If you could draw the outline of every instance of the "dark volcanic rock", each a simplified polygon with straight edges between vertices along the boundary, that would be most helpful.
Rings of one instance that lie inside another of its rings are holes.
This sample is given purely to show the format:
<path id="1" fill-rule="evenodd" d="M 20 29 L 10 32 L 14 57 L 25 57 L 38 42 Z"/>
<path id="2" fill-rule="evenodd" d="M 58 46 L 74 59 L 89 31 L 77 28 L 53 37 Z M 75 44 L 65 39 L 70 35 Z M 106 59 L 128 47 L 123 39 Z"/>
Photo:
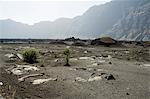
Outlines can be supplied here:
<path id="1" fill-rule="evenodd" d="M 92 40 L 91 45 L 102 45 L 106 46 L 115 45 L 117 44 L 117 41 L 109 37 L 103 37 L 101 38 L 97 38 L 99 39 Z"/>

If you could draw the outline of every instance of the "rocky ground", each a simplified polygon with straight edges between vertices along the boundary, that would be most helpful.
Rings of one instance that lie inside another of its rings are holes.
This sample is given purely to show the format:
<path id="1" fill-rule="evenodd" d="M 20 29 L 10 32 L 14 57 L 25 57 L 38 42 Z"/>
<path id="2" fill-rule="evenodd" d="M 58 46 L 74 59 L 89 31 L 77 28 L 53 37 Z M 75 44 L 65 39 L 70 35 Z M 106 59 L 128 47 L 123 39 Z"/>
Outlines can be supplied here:
<path id="1" fill-rule="evenodd" d="M 59 44 L 0 44 L 0 99 L 62 99 L 149 99 L 150 95 L 150 47 L 144 48 L 140 46 L 134 46 L 130 45 L 122 47 L 113 47 L 91 46 L 70 46 Z M 39 51 L 38 63 L 32 64 L 28 64 L 22 61 L 21 54 L 26 48 L 33 48 Z M 70 64 L 72 66 L 64 66 L 65 62 L 63 52 L 67 48 L 71 49 Z"/>

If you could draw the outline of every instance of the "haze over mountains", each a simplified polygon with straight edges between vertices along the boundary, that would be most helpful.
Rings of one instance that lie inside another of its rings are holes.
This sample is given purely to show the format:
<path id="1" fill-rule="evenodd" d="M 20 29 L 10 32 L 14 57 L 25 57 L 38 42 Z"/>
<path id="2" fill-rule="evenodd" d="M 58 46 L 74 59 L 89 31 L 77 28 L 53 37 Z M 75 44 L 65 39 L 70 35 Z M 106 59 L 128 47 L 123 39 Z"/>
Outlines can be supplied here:
<path id="1" fill-rule="evenodd" d="M 38 38 L 45 39 L 43 38 L 50 39 L 65 38 L 75 36 L 73 37 L 82 38 L 97 38 L 101 36 L 110 36 L 118 40 L 135 40 L 139 41 L 144 40 L 150 40 L 150 0 L 114 0 L 112 1 L 102 5 L 96 6 L 94 6 L 87 10 L 82 16 L 78 16 L 72 19 L 65 18 L 61 18 L 54 21 L 55 22 L 46 21 L 40 22 L 33 25 L 29 25 L 17 22 L 14 21 L 10 19 L 4 20 L 0 20 L 0 38 Z"/>

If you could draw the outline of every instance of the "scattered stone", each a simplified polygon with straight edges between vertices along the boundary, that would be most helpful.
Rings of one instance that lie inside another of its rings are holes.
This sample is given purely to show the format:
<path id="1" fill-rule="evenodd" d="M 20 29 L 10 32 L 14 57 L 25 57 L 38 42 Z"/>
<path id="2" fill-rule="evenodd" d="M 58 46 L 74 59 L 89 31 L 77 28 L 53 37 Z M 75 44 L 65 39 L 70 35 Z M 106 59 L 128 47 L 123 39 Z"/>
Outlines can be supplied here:
<path id="1" fill-rule="evenodd" d="M 127 91 L 126 95 L 130 95 Z"/>
<path id="2" fill-rule="evenodd" d="M 128 51 L 124 51 L 124 53 L 128 54 L 130 52 Z"/>
<path id="3" fill-rule="evenodd" d="M 93 68 L 88 68 L 88 72 L 89 71 L 93 70 Z"/>
<path id="4" fill-rule="evenodd" d="M 104 60 L 98 60 L 97 63 L 100 64 L 107 62 Z"/>
<path id="5" fill-rule="evenodd" d="M 18 58 L 22 60 L 23 60 L 23 56 L 21 54 L 17 53 L 18 54 L 6 54 L 5 56 L 9 58 L 10 59 Z"/>
<path id="6" fill-rule="evenodd" d="M 27 75 L 18 79 L 19 82 L 25 81 L 26 78 L 38 76 L 43 76 L 45 74 L 30 74 L 32 75 Z"/>
<path id="7" fill-rule="evenodd" d="M 76 68 L 76 70 L 87 70 L 87 68 L 83 67 L 81 68 Z"/>
<path id="8" fill-rule="evenodd" d="M 87 80 L 90 82 L 95 81 L 102 80 L 102 77 L 100 76 L 94 76 L 96 77 L 91 77 Z"/>
<path id="9" fill-rule="evenodd" d="M 27 71 L 39 71 L 40 69 L 36 67 L 27 65 L 17 65 L 16 67 L 12 67 L 7 69 L 7 71 L 9 71 L 15 75 L 21 75 Z"/>
<path id="10" fill-rule="evenodd" d="M 66 46 L 67 49 L 71 48 L 69 47 L 71 46 Z"/>
<path id="11" fill-rule="evenodd" d="M 98 72 L 103 71 L 105 70 L 102 69 L 97 69 Z"/>
<path id="12" fill-rule="evenodd" d="M 92 66 L 98 66 L 98 63 L 93 63 Z"/>
<path id="13" fill-rule="evenodd" d="M 83 82 L 87 82 L 88 81 L 80 77 L 76 77 L 75 81 Z"/>
<path id="14" fill-rule="evenodd" d="M 15 68 L 10 71 L 15 75 L 22 75 L 23 73 L 24 72 L 18 69 L 19 68 Z"/>
<path id="15" fill-rule="evenodd" d="M 95 60 L 93 58 L 89 57 L 81 57 L 78 59 L 83 60 L 92 60 L 90 61 Z"/>
<path id="16" fill-rule="evenodd" d="M 54 62 L 58 62 L 59 60 L 60 59 L 55 59 Z"/>
<path id="17" fill-rule="evenodd" d="M 108 59 L 111 59 L 113 57 L 110 55 L 108 55 Z"/>
<path id="18" fill-rule="evenodd" d="M 12 54 L 6 54 L 5 56 L 9 58 L 16 58 L 16 55 Z"/>
<path id="19" fill-rule="evenodd" d="M 107 74 L 105 73 L 101 73 L 101 76 Z"/>
<path id="20" fill-rule="evenodd" d="M 109 62 L 109 64 L 112 64 L 112 62 Z"/>
<path id="21" fill-rule="evenodd" d="M 103 74 L 102 77 L 104 75 L 104 78 L 107 80 L 115 80 L 114 76 L 112 74 Z"/>
<path id="22" fill-rule="evenodd" d="M 21 49 L 30 49 L 32 47 L 28 46 L 24 47 L 20 46 L 18 47 Z"/>
<path id="23" fill-rule="evenodd" d="M 109 55 L 102 54 L 102 55 L 103 58 L 107 58 L 108 56 Z"/>
<path id="24" fill-rule="evenodd" d="M 41 67 L 45 67 L 44 64 L 41 64 L 40 68 Z"/>
<path id="25" fill-rule="evenodd" d="M 21 49 L 18 48 L 14 48 L 15 51 L 19 51 Z"/>
<path id="26" fill-rule="evenodd" d="M 87 54 L 88 52 L 89 51 L 84 51 L 84 54 Z"/>
<path id="27" fill-rule="evenodd" d="M 85 60 L 89 59 L 89 57 L 81 57 L 78 59 Z"/>
<path id="28" fill-rule="evenodd" d="M 97 73 L 92 73 L 91 76 L 95 75 Z"/>
<path id="29" fill-rule="evenodd" d="M 69 68 L 69 70 L 75 70 L 77 69 Z"/>
<path id="30" fill-rule="evenodd" d="M 16 67 L 21 68 L 22 68 L 27 71 L 39 71 L 40 69 L 36 67 L 28 65 L 19 65 Z"/>
<path id="31" fill-rule="evenodd" d="M 96 56 L 91 56 L 91 58 L 96 59 Z"/>
<path id="32" fill-rule="evenodd" d="M 0 86 L 4 85 L 3 84 L 3 82 L 0 82 Z"/>
<path id="33" fill-rule="evenodd" d="M 32 82 L 32 84 L 40 84 L 50 81 L 57 81 L 57 78 L 50 78 L 46 79 L 37 79 Z"/>
<path id="34" fill-rule="evenodd" d="M 16 54 L 17 56 L 20 60 L 24 60 L 23 56 L 21 56 L 23 55 L 18 53 Z"/>
<path id="35" fill-rule="evenodd" d="M 143 66 L 148 67 L 150 67 L 150 64 L 143 64 Z"/>
<path id="36" fill-rule="evenodd" d="M 79 59 L 75 58 L 72 58 L 69 60 L 73 61 L 77 61 Z"/>
<path id="37" fill-rule="evenodd" d="M 111 59 L 113 57 L 110 55 L 103 55 L 99 58 L 104 59 Z"/>

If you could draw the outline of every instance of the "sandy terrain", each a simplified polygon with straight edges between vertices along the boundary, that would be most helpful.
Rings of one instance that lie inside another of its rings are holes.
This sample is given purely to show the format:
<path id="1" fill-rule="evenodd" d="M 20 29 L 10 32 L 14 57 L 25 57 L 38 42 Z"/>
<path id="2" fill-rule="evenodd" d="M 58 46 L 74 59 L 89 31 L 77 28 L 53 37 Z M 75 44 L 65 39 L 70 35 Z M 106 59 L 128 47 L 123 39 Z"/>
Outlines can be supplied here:
<path id="1" fill-rule="evenodd" d="M 64 57 L 63 52 L 65 48 L 69 46 L 65 45 L 51 44 L 0 44 L 0 97 L 2 96 L 8 99 L 69 99 L 149 99 L 150 95 L 150 48 L 144 48 L 139 46 L 129 47 L 112 47 L 92 46 L 88 46 L 84 47 L 80 46 L 70 46 L 71 51 L 70 61 L 71 67 L 64 66 Z M 28 64 L 18 59 L 12 59 L 8 58 L 6 54 L 10 54 L 12 53 L 16 54 L 21 52 L 27 48 L 34 48 L 40 52 L 39 59 L 39 63 L 32 64 Z M 21 78 L 26 76 L 25 80 L 18 80 Z M 19 68 L 18 71 L 12 72 L 17 69 L 15 68 Z M 38 74 L 33 76 L 28 76 L 33 74 Z M 24 67 L 19 67 L 20 65 L 24 65 Z M 26 67 L 30 65 L 32 67 Z"/>

